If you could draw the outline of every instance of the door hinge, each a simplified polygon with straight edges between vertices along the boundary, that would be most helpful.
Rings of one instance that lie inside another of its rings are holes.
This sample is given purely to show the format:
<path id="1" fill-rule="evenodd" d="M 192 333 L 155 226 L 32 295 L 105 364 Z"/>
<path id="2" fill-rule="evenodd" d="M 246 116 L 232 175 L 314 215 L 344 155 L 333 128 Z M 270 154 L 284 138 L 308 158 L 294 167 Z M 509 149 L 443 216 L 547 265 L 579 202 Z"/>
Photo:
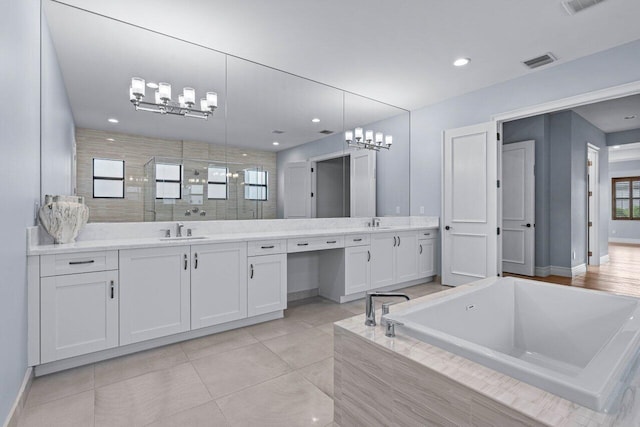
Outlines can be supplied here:
<path id="1" fill-rule="evenodd" d="M 314 171 L 314 168 L 311 168 L 311 173 L 315 172 Z"/>
<path id="2" fill-rule="evenodd" d="M 592 251 L 588 251 L 588 256 L 593 256 Z"/>
<path id="3" fill-rule="evenodd" d="M 590 190 L 588 194 L 590 197 L 593 196 L 593 192 L 591 191 Z"/>
<path id="4" fill-rule="evenodd" d="M 587 163 L 587 166 L 592 166 L 593 165 L 592 161 L 589 160 Z"/>
<path id="5" fill-rule="evenodd" d="M 588 224 L 589 227 L 593 226 L 593 225 L 592 221 L 589 221 Z"/>
<path id="6" fill-rule="evenodd" d="M 500 227 L 498 227 L 497 230 L 497 235 L 500 235 Z"/>
<path id="7" fill-rule="evenodd" d="M 314 197 L 314 193 L 312 191 L 311 193 L 311 197 Z"/>
<path id="8" fill-rule="evenodd" d="M 501 136 L 499 132 L 497 134 L 497 140 L 500 141 L 501 140 Z"/>
<path id="9" fill-rule="evenodd" d="M 497 180 L 497 188 L 500 188 L 500 180 Z"/>

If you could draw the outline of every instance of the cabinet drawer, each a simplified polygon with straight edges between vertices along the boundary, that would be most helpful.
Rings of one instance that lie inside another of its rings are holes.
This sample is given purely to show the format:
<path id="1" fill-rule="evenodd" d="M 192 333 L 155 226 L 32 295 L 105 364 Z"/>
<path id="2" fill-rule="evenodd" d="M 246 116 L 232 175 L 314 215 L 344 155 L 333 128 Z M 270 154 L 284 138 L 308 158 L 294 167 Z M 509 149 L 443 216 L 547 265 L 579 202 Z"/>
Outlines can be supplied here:
<path id="1" fill-rule="evenodd" d="M 370 243 L 370 235 L 368 234 L 362 234 L 360 235 L 349 235 L 345 237 L 345 247 L 362 246 L 371 244 Z"/>
<path id="2" fill-rule="evenodd" d="M 438 237 L 438 230 L 432 229 L 428 229 L 426 230 L 420 230 L 419 233 L 418 238 L 421 239 L 434 239 Z"/>
<path id="3" fill-rule="evenodd" d="M 303 239 L 305 238 L 297 239 L 287 239 L 287 252 L 290 253 L 310 251 L 340 248 L 344 248 L 344 236 L 327 236 L 325 237 L 318 237 Z"/>
<path id="4" fill-rule="evenodd" d="M 286 252 L 286 240 L 267 240 L 265 241 L 257 241 L 248 243 L 248 256 L 264 255 L 284 253 Z"/>
<path id="5" fill-rule="evenodd" d="M 43 255 L 40 259 L 41 277 L 79 273 L 113 270 L 118 269 L 118 251 L 98 251 L 94 252 L 72 253 L 65 254 Z"/>

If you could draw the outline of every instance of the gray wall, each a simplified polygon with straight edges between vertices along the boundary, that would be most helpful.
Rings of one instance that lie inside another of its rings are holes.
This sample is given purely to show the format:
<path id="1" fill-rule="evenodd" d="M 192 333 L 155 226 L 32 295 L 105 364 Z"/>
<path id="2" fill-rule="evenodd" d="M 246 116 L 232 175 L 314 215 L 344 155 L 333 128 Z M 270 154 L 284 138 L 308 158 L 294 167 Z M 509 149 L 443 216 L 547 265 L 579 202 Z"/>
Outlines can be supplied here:
<path id="1" fill-rule="evenodd" d="M 410 207 L 410 167 L 411 163 L 410 124 L 410 116 L 406 113 L 364 126 L 373 128 L 386 134 L 392 134 L 394 143 L 390 150 L 382 150 L 377 154 L 376 169 L 377 178 L 376 199 L 376 216 L 384 216 L 409 215 Z M 330 136 L 295 147 L 278 152 L 277 157 L 278 185 L 278 194 L 284 194 L 284 175 L 285 165 L 290 162 L 303 161 L 313 157 L 342 151 L 348 148 L 345 143 L 343 131 Z M 278 197 L 277 218 L 284 218 L 284 197 Z"/>
<path id="2" fill-rule="evenodd" d="M 640 243 L 640 221 L 620 220 L 612 220 L 610 213 L 607 217 L 609 225 L 609 238 L 614 239 L 622 239 L 621 241 Z M 613 162 L 609 163 L 609 174 L 607 184 L 611 192 L 611 178 L 617 177 L 640 176 L 640 160 Z M 611 203 L 610 198 L 607 202 Z"/>
<path id="3" fill-rule="evenodd" d="M 441 184 L 441 160 L 442 130 L 490 121 L 492 116 L 514 110 L 605 88 L 640 80 L 640 39 L 618 47 L 572 61 L 555 65 L 533 72 L 522 77 L 498 84 L 413 111 L 411 118 L 411 215 L 420 215 L 420 206 L 425 206 L 425 214 L 440 216 Z M 404 184 L 398 180 L 398 185 Z"/>
<path id="4" fill-rule="evenodd" d="M 3 153 L 0 157 L 0 192 L 5 201 L 0 208 L 0 217 L 4 225 L 3 242 L 0 246 L 0 269 L 3 273 L 0 294 L 0 423 L 6 418 L 14 401 L 26 371 L 27 330 L 26 297 L 26 248 L 25 227 L 33 225 L 34 203 L 40 201 L 40 3 L 36 0 L 3 1 L 0 16 L 0 44 L 2 77 L 0 81 L 0 89 L 4 102 L 0 103 L 0 138 Z"/>
<path id="5" fill-rule="evenodd" d="M 73 161 L 75 138 L 75 124 L 66 90 L 49 30 L 46 21 L 42 19 L 42 60 L 41 103 L 42 160 L 41 179 L 42 195 L 49 194 L 56 194 L 71 195 L 75 191 L 72 187 Z"/>
<path id="6" fill-rule="evenodd" d="M 606 134 L 606 142 L 608 146 L 617 145 L 640 142 L 640 129 L 634 129 L 625 131 L 614 132 Z"/>

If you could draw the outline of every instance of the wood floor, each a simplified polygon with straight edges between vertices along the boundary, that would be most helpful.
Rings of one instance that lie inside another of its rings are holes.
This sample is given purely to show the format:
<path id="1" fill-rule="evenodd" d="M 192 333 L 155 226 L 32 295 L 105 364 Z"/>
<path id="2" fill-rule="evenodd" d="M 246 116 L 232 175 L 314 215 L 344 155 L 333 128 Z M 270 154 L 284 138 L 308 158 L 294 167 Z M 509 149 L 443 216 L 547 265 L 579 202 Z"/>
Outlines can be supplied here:
<path id="1" fill-rule="evenodd" d="M 573 278 L 559 276 L 537 277 L 533 278 L 537 280 L 571 286 L 576 286 L 585 288 L 605 291 L 625 295 L 640 297 L 640 245 L 636 245 L 615 243 L 609 243 L 609 250 L 610 262 L 597 266 L 588 266 L 587 273 Z M 505 273 L 505 275 L 529 278 L 525 276 L 519 276 Z"/>

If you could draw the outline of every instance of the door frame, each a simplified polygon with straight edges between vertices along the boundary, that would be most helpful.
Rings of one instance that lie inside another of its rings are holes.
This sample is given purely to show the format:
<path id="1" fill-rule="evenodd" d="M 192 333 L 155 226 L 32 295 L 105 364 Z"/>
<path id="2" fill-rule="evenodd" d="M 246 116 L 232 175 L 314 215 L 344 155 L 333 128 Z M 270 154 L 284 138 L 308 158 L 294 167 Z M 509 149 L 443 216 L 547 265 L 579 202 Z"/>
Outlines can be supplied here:
<path id="1" fill-rule="evenodd" d="M 316 218 L 317 216 L 317 162 L 325 161 L 334 159 L 342 157 L 349 157 L 349 161 L 350 159 L 351 153 L 355 151 L 354 149 L 350 149 L 346 150 L 338 151 L 317 156 L 311 157 L 308 160 L 313 171 L 311 174 L 311 190 L 314 195 L 311 200 L 311 218 Z"/>
<path id="2" fill-rule="evenodd" d="M 503 136 L 503 123 L 510 121 L 573 108 L 580 106 L 638 94 L 640 94 L 640 80 L 632 82 L 588 92 L 577 95 L 501 113 L 491 116 L 491 120 L 495 123 L 499 135 Z M 502 143 L 503 145 L 502 137 L 498 139 L 498 179 L 502 179 L 501 161 Z M 501 236 L 497 236 L 499 237 L 497 258 L 499 275 L 502 275 L 502 251 L 501 253 L 502 241 Z M 501 215 L 502 209 L 502 189 L 498 187 L 498 222 L 501 223 L 502 219 Z"/>
<path id="3" fill-rule="evenodd" d="M 588 173 L 589 167 L 587 163 L 587 221 L 587 244 L 586 265 L 600 265 L 600 217 L 599 213 L 600 201 L 600 193 L 599 189 L 600 185 L 599 162 L 600 162 L 599 155 L 600 148 L 590 143 L 587 143 L 587 161 L 588 163 L 588 158 L 589 152 L 593 153 L 595 157 L 592 164 L 594 175 L 594 180 L 595 184 L 592 190 L 593 203 L 595 207 L 594 211 L 590 213 L 589 206 L 589 197 L 588 193 L 589 189 L 589 177 Z M 589 257 L 590 241 L 590 233 L 593 233 L 593 242 L 592 255 Z M 591 230 L 589 227 L 589 217 L 591 217 L 592 223 Z"/>

